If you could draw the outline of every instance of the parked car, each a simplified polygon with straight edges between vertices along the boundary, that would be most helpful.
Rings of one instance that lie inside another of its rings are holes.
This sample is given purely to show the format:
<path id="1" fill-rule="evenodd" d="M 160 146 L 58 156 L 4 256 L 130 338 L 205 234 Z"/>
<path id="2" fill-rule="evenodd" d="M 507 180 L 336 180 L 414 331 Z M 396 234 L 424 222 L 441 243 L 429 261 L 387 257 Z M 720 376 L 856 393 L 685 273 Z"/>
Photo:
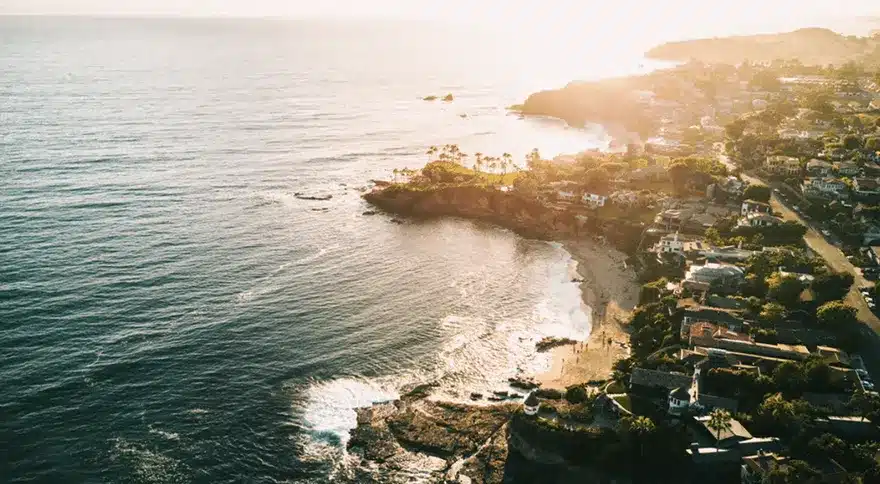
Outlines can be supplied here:
<path id="1" fill-rule="evenodd" d="M 860 369 L 854 369 L 855 373 L 861 378 L 865 378 L 869 376 L 869 373 L 866 371 L 868 370 Z"/>
<path id="2" fill-rule="evenodd" d="M 863 381 L 862 383 L 863 387 L 867 390 L 873 390 L 874 388 L 874 384 L 870 382 L 867 382 Z"/>

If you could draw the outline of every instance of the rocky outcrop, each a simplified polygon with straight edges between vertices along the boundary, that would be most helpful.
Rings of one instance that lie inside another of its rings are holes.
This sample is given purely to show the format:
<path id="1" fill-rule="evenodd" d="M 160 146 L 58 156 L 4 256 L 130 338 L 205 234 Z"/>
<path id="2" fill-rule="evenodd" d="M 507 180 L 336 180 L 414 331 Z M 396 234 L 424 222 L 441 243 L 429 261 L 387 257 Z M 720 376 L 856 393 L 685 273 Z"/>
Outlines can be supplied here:
<path id="1" fill-rule="evenodd" d="M 388 212 L 422 218 L 449 216 L 455 216 L 486 221 L 515 231 L 528 237 L 543 239 L 574 237 L 581 233 L 581 224 L 572 213 L 557 210 L 547 207 L 535 200 L 514 194 L 493 189 L 476 186 L 456 186 L 429 188 L 409 187 L 401 185 L 393 185 L 387 188 L 374 190 L 364 195 L 366 201 Z"/>
<path id="2" fill-rule="evenodd" d="M 618 126 L 627 131 L 637 133 L 643 138 L 648 138 L 655 129 L 654 122 L 642 105 L 638 103 L 634 90 L 639 86 L 636 77 L 630 81 L 574 82 L 560 89 L 541 91 L 530 95 L 522 105 L 516 107 L 521 114 L 547 116 L 561 119 L 574 126 L 582 126 L 586 123 L 594 123 Z"/>
<path id="3" fill-rule="evenodd" d="M 575 340 L 567 338 L 551 337 L 545 337 L 536 343 L 536 350 L 540 352 L 544 352 L 548 351 L 553 348 L 561 346 L 568 346 L 577 344 L 578 342 Z"/>
<path id="4" fill-rule="evenodd" d="M 358 426 L 350 432 L 349 450 L 371 464 L 365 467 L 380 468 L 379 475 L 390 474 L 404 466 L 400 463 L 416 454 L 446 461 L 431 472 L 439 483 L 450 473 L 468 475 L 475 482 L 500 483 L 506 456 L 506 424 L 517 409 L 517 404 L 503 404 L 487 406 L 476 406 L 427 400 L 421 396 L 409 396 L 393 402 L 383 403 L 357 410 Z"/>

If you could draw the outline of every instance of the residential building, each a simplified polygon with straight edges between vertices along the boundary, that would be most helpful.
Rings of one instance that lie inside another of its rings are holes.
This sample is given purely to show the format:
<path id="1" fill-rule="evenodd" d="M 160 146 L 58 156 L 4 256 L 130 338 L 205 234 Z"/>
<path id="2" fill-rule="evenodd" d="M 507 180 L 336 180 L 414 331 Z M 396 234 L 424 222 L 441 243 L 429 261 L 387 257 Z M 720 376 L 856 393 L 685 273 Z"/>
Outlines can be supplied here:
<path id="1" fill-rule="evenodd" d="M 801 165 L 798 158 L 779 155 L 767 157 L 764 166 L 770 172 L 779 175 L 792 176 L 796 176 L 800 175 L 801 169 Z"/>
<path id="2" fill-rule="evenodd" d="M 593 207 L 600 207 L 604 206 L 607 200 L 607 196 L 590 193 L 584 193 L 582 196 L 582 200 L 584 203 Z"/>
<path id="3" fill-rule="evenodd" d="M 694 418 L 699 428 L 717 441 L 717 446 L 723 448 L 734 447 L 740 442 L 750 440 L 754 438 L 750 432 L 736 419 L 729 420 L 730 428 L 717 432 L 709 427 L 710 416 L 707 415 Z"/>
<path id="4" fill-rule="evenodd" d="M 683 339 L 687 338 L 690 332 L 690 327 L 695 324 L 701 322 L 707 322 L 724 327 L 731 331 L 740 332 L 743 330 L 745 321 L 741 317 L 743 313 L 741 310 L 727 309 L 703 306 L 696 304 L 689 304 L 687 300 L 680 302 L 679 308 L 683 308 L 683 316 L 681 328 L 681 336 Z"/>
<path id="5" fill-rule="evenodd" d="M 738 224 L 739 227 L 762 227 L 775 226 L 780 224 L 783 222 L 780 218 L 764 213 L 749 213 L 748 215 L 739 219 Z"/>
<path id="6" fill-rule="evenodd" d="M 701 347 L 722 349 L 739 353 L 757 355 L 788 360 L 806 360 L 810 355 L 809 349 L 805 346 L 801 345 L 770 344 L 754 342 L 741 339 L 713 338 L 701 338 Z"/>
<path id="7" fill-rule="evenodd" d="M 540 403 L 534 392 L 531 392 L 527 397 L 524 402 L 524 414 L 532 416 L 537 414 L 540 408 Z"/>
<path id="8" fill-rule="evenodd" d="M 779 456 L 773 453 L 764 453 L 762 452 L 756 455 L 747 456 L 742 458 L 742 464 L 740 472 L 741 484 L 762 484 L 767 481 L 766 478 L 770 471 L 780 466 L 784 465 L 787 461 L 786 457 Z"/>
<path id="9" fill-rule="evenodd" d="M 858 164 L 854 162 L 850 161 L 842 161 L 833 163 L 834 168 L 837 173 L 842 176 L 855 176 L 860 173 L 860 169 Z"/>
<path id="10" fill-rule="evenodd" d="M 679 233 L 675 232 L 674 234 L 664 235 L 652 248 L 652 252 L 661 253 L 676 253 L 674 254 L 684 255 L 684 246 L 685 242 L 679 237 Z"/>
<path id="11" fill-rule="evenodd" d="M 681 415 L 690 407 L 692 396 L 688 387 L 678 387 L 670 391 L 668 398 L 668 413 L 675 415 Z"/>
<path id="12" fill-rule="evenodd" d="M 845 195 L 846 185 L 841 179 L 827 177 L 825 178 L 812 178 L 805 180 L 802 186 L 802 191 L 804 195 L 809 197 L 830 198 L 839 198 Z"/>
<path id="13" fill-rule="evenodd" d="M 853 191 L 857 196 L 866 197 L 872 197 L 880 195 L 880 182 L 875 178 L 866 178 L 858 177 L 853 179 Z"/>
<path id="14" fill-rule="evenodd" d="M 746 216 L 751 213 L 762 213 L 769 214 L 773 212 L 769 204 L 749 199 L 742 202 L 741 209 L 741 215 Z"/>
<path id="15" fill-rule="evenodd" d="M 703 282 L 711 284 L 718 284 L 730 287 L 738 286 L 744 281 L 744 273 L 743 269 L 734 265 L 721 263 L 707 262 L 702 265 L 691 265 L 688 269 L 685 275 L 685 280 L 690 281 Z"/>
<path id="16" fill-rule="evenodd" d="M 680 387 L 690 388 L 693 382 L 693 376 L 682 373 L 653 370 L 642 368 L 634 368 L 630 380 L 630 386 L 646 388 L 662 388 L 668 391 Z"/>
<path id="17" fill-rule="evenodd" d="M 806 169 L 807 173 L 811 176 L 820 177 L 825 177 L 831 174 L 833 168 L 832 164 L 826 161 L 817 159 L 812 159 L 807 162 Z"/>

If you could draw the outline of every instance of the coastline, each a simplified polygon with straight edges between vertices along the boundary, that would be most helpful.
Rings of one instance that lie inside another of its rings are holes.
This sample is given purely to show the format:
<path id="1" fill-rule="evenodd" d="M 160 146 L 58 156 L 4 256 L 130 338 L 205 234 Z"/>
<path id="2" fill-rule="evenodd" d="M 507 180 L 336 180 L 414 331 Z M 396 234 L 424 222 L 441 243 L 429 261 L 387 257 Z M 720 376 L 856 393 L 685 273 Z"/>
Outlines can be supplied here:
<path id="1" fill-rule="evenodd" d="M 610 379 L 614 362 L 629 355 L 628 338 L 625 325 L 638 302 L 639 286 L 632 268 L 624 268 L 626 255 L 611 247 L 603 246 L 591 240 L 562 240 L 563 246 L 577 263 L 577 271 L 582 280 L 580 286 L 583 304 L 591 310 L 591 331 L 587 341 L 557 347 L 550 350 L 552 357 L 551 369 L 535 376 L 543 388 L 554 388 L 563 390 L 568 386 L 595 380 Z"/>

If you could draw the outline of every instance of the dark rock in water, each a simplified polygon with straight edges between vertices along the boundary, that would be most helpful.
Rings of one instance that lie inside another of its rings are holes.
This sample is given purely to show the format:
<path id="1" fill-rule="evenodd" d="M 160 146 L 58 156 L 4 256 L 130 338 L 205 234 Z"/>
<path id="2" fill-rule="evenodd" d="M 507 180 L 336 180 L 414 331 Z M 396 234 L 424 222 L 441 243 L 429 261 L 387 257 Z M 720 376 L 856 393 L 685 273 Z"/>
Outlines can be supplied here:
<path id="1" fill-rule="evenodd" d="M 508 391 L 502 391 L 504 390 L 500 391 L 493 391 L 493 393 L 495 396 L 504 398 L 508 397 L 509 393 Z"/>
<path id="2" fill-rule="evenodd" d="M 366 216 L 370 216 L 375 215 L 378 213 L 377 211 L 369 210 L 362 212 L 362 215 Z"/>
<path id="3" fill-rule="evenodd" d="M 453 94 L 449 93 L 441 99 L 445 102 L 450 102 L 454 100 Z"/>
<path id="4" fill-rule="evenodd" d="M 540 352 L 544 352 L 556 347 L 561 346 L 573 345 L 577 343 L 577 341 L 568 338 L 546 337 L 539 341 L 536 345 L 536 349 Z"/>
<path id="5" fill-rule="evenodd" d="M 487 398 L 488 401 L 497 402 L 502 402 L 506 400 L 506 397 L 503 397 L 491 396 Z"/>
<path id="6" fill-rule="evenodd" d="M 321 208 L 312 208 L 311 211 L 318 212 L 325 212 L 329 211 L 329 208 L 325 207 Z"/>
<path id="7" fill-rule="evenodd" d="M 508 379 L 508 381 L 511 387 L 516 388 L 523 390 L 531 390 L 539 387 L 541 385 L 530 378 L 512 377 Z"/>
<path id="8" fill-rule="evenodd" d="M 393 218 L 390 220 L 392 223 L 399 224 L 403 224 L 404 222 L 403 220 L 395 218 Z"/>
<path id="9" fill-rule="evenodd" d="M 573 283 L 581 283 L 585 282 L 584 279 L 580 278 L 572 278 L 571 281 Z"/>
<path id="10" fill-rule="evenodd" d="M 460 114 L 459 115 L 460 118 L 467 119 L 469 117 L 468 114 L 464 113 Z"/>
<path id="11" fill-rule="evenodd" d="M 474 392 L 470 394 L 470 399 L 473 400 L 479 400 L 483 398 L 483 395 L 480 393 Z"/>
<path id="12" fill-rule="evenodd" d="M 424 101 L 434 101 L 438 99 L 438 96 L 434 95 L 430 95 L 428 96 L 424 96 L 426 97 L 422 98 Z"/>
<path id="13" fill-rule="evenodd" d="M 307 195 L 301 192 L 297 192 L 293 194 L 297 198 L 302 200 L 321 201 L 326 201 L 330 200 L 334 197 L 328 194 L 326 195 Z"/>

